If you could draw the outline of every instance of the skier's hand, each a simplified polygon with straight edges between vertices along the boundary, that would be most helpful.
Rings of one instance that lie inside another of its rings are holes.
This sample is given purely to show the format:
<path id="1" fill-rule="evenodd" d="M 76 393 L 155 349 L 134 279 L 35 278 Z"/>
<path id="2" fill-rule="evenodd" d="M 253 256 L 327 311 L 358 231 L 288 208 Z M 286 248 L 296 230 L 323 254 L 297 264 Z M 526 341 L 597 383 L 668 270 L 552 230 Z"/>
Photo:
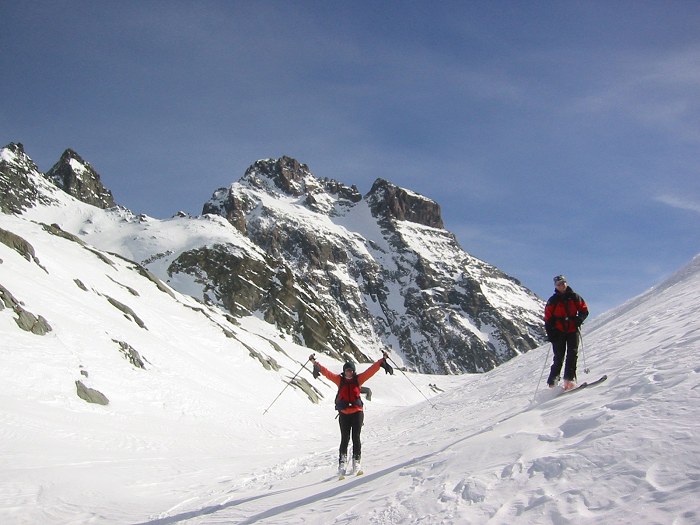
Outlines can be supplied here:
<path id="1" fill-rule="evenodd" d="M 317 379 L 319 377 L 320 373 L 320 367 L 318 363 L 314 362 L 312 374 L 314 378 L 315 379 Z"/>

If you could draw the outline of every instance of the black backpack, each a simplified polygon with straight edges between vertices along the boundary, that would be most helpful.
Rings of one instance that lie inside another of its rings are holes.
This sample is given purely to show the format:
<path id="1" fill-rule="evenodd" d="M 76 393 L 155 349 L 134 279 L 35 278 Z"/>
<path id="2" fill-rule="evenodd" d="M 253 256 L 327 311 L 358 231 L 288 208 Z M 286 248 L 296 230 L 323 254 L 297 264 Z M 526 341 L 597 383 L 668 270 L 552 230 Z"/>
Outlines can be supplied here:
<path id="1" fill-rule="evenodd" d="M 346 384 L 353 384 L 357 385 L 358 389 L 360 388 L 358 380 L 355 374 L 352 379 L 348 381 L 342 373 L 341 375 L 340 384 L 336 395 L 335 402 L 335 408 L 338 412 L 350 406 L 363 406 L 363 402 L 358 392 L 356 400 L 352 401 L 340 400 L 340 393 Z"/>

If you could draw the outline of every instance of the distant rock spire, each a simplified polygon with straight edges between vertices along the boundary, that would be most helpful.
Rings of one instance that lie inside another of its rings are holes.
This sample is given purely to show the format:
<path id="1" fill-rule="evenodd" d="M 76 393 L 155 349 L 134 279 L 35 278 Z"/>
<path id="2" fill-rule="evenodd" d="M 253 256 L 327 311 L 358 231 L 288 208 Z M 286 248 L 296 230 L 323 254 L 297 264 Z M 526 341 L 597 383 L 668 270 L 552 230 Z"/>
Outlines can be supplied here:
<path id="1" fill-rule="evenodd" d="M 72 149 L 66 149 L 59 161 L 46 173 L 46 177 L 62 190 L 79 200 L 102 209 L 110 208 L 116 205 L 111 192 L 103 186 L 98 173 Z"/>

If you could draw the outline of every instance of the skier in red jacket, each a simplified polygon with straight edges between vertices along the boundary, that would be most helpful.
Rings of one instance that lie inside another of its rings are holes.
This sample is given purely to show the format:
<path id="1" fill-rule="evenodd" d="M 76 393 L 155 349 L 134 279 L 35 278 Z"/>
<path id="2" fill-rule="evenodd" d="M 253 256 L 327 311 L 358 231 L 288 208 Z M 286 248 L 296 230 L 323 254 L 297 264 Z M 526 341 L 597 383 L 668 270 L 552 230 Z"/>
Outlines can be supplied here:
<path id="1" fill-rule="evenodd" d="M 547 382 L 550 388 L 555 387 L 559 377 L 566 354 L 563 390 L 569 390 L 575 387 L 579 337 L 579 328 L 589 313 L 587 305 L 581 296 L 576 293 L 568 286 L 566 278 L 562 275 L 554 276 L 555 291 L 546 304 L 544 314 L 545 327 L 548 339 L 552 344 L 554 357 Z"/>
<path id="2" fill-rule="evenodd" d="M 360 436 L 364 419 L 363 404 L 360 394 L 360 386 L 374 375 L 380 367 L 385 369 L 386 373 L 393 374 L 393 369 L 387 362 L 388 354 L 384 352 L 383 357 L 374 363 L 365 371 L 357 374 L 355 364 L 349 361 L 344 364 L 342 374 L 333 373 L 316 361 L 314 353 L 308 358 L 314 364 L 314 378 L 320 373 L 338 386 L 338 392 L 336 398 L 336 409 L 339 413 L 339 423 L 341 434 L 341 438 L 339 450 L 339 474 L 344 475 L 346 471 L 348 446 L 351 436 L 353 444 L 353 461 L 351 469 L 354 474 L 361 471 L 360 465 L 361 459 L 361 441 Z"/>

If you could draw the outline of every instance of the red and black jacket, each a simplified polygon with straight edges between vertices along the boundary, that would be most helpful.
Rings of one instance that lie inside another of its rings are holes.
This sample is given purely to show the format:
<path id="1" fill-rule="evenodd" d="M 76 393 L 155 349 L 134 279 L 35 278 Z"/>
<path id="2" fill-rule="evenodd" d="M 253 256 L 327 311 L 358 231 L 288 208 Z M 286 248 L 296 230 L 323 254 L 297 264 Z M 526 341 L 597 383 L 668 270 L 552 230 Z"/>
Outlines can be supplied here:
<path id="1" fill-rule="evenodd" d="M 316 363 L 321 374 L 337 385 L 339 389 L 336 398 L 336 406 L 339 411 L 344 414 L 350 414 L 364 410 L 360 395 L 360 386 L 377 372 L 384 361 L 384 357 L 374 363 L 365 371 L 355 375 L 349 380 L 345 379 L 342 374 L 337 374 L 330 371 L 318 362 Z"/>
<path id="2" fill-rule="evenodd" d="M 567 286 L 566 290 L 562 293 L 558 292 L 551 296 L 545 307 L 544 315 L 545 327 L 546 331 L 549 336 L 555 331 L 566 333 L 572 333 L 577 331 L 580 326 L 589 314 L 588 308 L 583 298 Z"/>

